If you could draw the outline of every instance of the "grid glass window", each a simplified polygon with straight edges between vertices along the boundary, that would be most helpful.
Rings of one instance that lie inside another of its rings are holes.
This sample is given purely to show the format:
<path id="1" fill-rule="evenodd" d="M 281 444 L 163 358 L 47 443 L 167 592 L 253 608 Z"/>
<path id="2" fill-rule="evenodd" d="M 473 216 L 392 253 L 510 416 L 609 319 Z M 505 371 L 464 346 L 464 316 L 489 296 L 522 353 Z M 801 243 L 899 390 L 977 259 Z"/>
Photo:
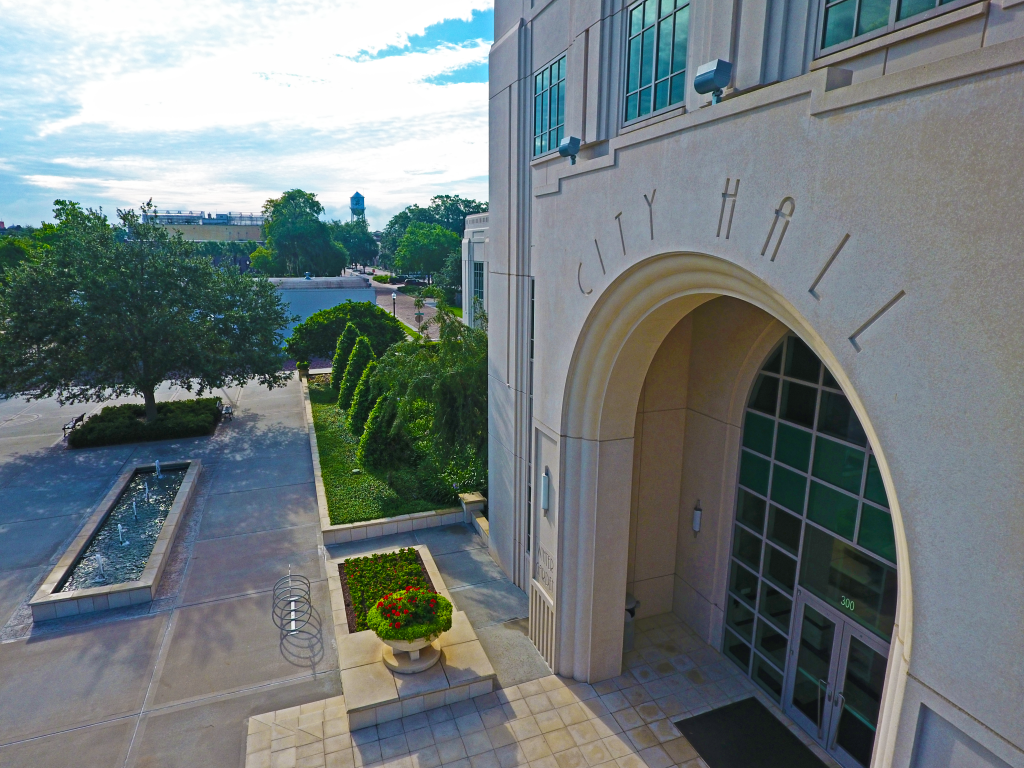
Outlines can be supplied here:
<path id="1" fill-rule="evenodd" d="M 873 32 L 890 29 L 897 23 L 934 9 L 954 0 L 825 0 L 820 45 L 822 51 Z"/>
<path id="2" fill-rule="evenodd" d="M 629 8 L 628 17 L 627 71 L 625 120 L 629 121 L 683 101 L 685 97 L 685 71 L 688 40 L 689 0 L 646 0 Z"/>
<path id="3" fill-rule="evenodd" d="M 534 130 L 534 156 L 538 156 L 558 148 L 564 133 L 566 57 L 564 55 L 535 75 Z"/>
<path id="4" fill-rule="evenodd" d="M 481 262 L 473 262 L 473 299 L 482 302 L 484 301 L 484 264 Z"/>
<path id="5" fill-rule="evenodd" d="M 878 466 L 865 433 L 843 392 L 816 355 L 797 337 L 790 334 L 769 356 L 752 388 L 744 419 L 723 651 L 774 699 L 780 701 L 792 628 L 794 590 L 799 585 L 888 641 L 894 624 L 896 595 L 895 542 L 891 514 Z M 853 597 L 854 613 L 842 607 L 846 595 Z"/>

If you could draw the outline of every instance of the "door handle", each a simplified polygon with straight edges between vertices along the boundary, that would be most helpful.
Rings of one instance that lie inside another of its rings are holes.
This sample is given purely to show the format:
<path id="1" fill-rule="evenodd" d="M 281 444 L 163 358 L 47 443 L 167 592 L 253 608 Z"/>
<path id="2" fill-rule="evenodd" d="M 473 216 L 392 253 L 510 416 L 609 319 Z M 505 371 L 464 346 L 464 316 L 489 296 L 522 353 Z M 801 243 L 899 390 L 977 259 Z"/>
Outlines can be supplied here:
<path id="1" fill-rule="evenodd" d="M 838 733 L 838 729 L 842 713 L 845 706 L 845 698 L 841 692 L 836 695 L 836 708 L 838 711 L 838 715 L 836 719 L 836 725 L 832 730 L 832 734 L 828 750 L 834 750 Z"/>
<path id="2" fill-rule="evenodd" d="M 819 742 L 823 737 L 822 733 L 823 725 L 823 713 L 824 715 L 821 699 L 822 688 L 828 690 L 828 682 L 819 678 L 817 689 L 817 720 L 818 736 Z"/>

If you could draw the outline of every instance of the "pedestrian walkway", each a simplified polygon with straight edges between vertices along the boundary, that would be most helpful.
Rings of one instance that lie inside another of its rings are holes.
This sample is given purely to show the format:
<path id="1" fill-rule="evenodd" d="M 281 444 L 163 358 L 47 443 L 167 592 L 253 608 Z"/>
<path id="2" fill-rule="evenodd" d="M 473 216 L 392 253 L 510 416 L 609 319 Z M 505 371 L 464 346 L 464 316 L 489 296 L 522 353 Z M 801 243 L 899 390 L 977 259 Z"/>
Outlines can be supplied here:
<path id="1" fill-rule="evenodd" d="M 297 380 L 272 392 L 254 385 L 218 394 L 232 402 L 236 416 L 210 437 L 71 451 L 54 445 L 60 435 L 25 435 L 0 444 L 0 546 L 0 637 L 0 765 L 66 768 L 69 758 L 89 768 L 131 768 L 135 765 L 237 767 L 245 751 L 245 723 L 250 715 L 340 695 L 341 681 L 330 628 L 306 655 L 286 646 L 271 619 L 271 591 L 275 580 L 291 569 L 312 581 L 314 606 L 329 627 L 330 606 L 318 538 L 319 524 L 308 439 Z M 199 457 L 203 462 L 198 495 L 180 530 L 155 602 L 147 605 L 33 625 L 26 622 L 26 600 L 120 472 L 131 463 Z M 45 401 L 21 412 L 43 414 L 31 423 L 59 430 L 57 410 Z"/>
<path id="2" fill-rule="evenodd" d="M 398 286 L 383 284 L 374 281 L 370 283 L 376 291 L 377 304 L 390 313 L 394 312 L 400 321 L 412 329 L 417 329 L 419 324 L 416 319 L 415 297 L 403 293 L 397 290 Z M 436 308 L 424 305 L 422 322 L 432 319 L 436 314 Z M 427 329 L 427 338 L 436 338 L 436 329 Z M 395 299 L 391 298 L 394 293 Z"/>
<path id="3" fill-rule="evenodd" d="M 349 730 L 343 696 L 251 718 L 248 728 L 246 768 L 554 768 L 709 768 L 674 723 L 742 699 L 756 697 L 806 744 L 811 742 L 738 668 L 705 643 L 673 614 L 638 619 L 635 650 L 624 655 L 624 671 L 618 677 L 591 685 L 548 674 L 480 696 L 355 731 Z M 811 748 L 826 766 L 839 767 L 818 748 Z"/>

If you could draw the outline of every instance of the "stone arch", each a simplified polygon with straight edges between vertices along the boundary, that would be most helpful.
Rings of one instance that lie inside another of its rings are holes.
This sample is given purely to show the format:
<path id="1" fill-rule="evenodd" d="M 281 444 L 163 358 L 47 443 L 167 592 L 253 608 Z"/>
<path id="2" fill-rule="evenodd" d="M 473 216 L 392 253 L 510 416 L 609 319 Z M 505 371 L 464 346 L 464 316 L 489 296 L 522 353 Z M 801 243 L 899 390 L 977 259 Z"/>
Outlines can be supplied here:
<path id="1" fill-rule="evenodd" d="M 873 446 L 891 505 L 897 549 L 898 592 L 895 628 L 888 661 L 885 688 L 872 766 L 887 766 L 891 763 L 910 655 L 912 628 L 912 598 L 908 548 L 898 498 L 885 453 L 867 409 L 826 339 L 779 292 L 750 272 L 729 261 L 699 253 L 667 253 L 643 260 L 620 275 L 601 293 L 577 340 L 564 387 L 560 429 L 562 436 L 557 615 L 556 672 L 592 682 L 618 674 L 621 655 L 621 606 L 616 595 L 625 591 L 629 506 L 622 498 L 630 493 L 634 418 L 646 373 L 663 340 L 677 323 L 703 303 L 720 296 L 729 296 L 756 306 L 798 335 L 817 355 L 839 381 Z M 761 347 L 771 348 L 775 341 L 768 339 L 751 351 L 731 396 L 731 409 L 741 412 L 761 358 Z"/>

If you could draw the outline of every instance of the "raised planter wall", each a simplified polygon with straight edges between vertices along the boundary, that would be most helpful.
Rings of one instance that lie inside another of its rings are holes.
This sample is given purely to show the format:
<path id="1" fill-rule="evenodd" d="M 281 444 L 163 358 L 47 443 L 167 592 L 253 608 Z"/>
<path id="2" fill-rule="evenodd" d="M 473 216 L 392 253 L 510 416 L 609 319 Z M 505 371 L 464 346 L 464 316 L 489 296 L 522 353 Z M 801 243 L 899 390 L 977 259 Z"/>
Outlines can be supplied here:
<path id="1" fill-rule="evenodd" d="M 340 525 L 331 525 L 323 480 L 307 379 L 301 378 L 301 385 L 312 460 L 316 493 L 322 534 L 325 546 L 329 546 L 428 528 L 463 523 L 473 523 L 475 510 L 481 510 L 486 503 L 486 499 L 480 494 L 460 494 L 461 506 Z"/>

